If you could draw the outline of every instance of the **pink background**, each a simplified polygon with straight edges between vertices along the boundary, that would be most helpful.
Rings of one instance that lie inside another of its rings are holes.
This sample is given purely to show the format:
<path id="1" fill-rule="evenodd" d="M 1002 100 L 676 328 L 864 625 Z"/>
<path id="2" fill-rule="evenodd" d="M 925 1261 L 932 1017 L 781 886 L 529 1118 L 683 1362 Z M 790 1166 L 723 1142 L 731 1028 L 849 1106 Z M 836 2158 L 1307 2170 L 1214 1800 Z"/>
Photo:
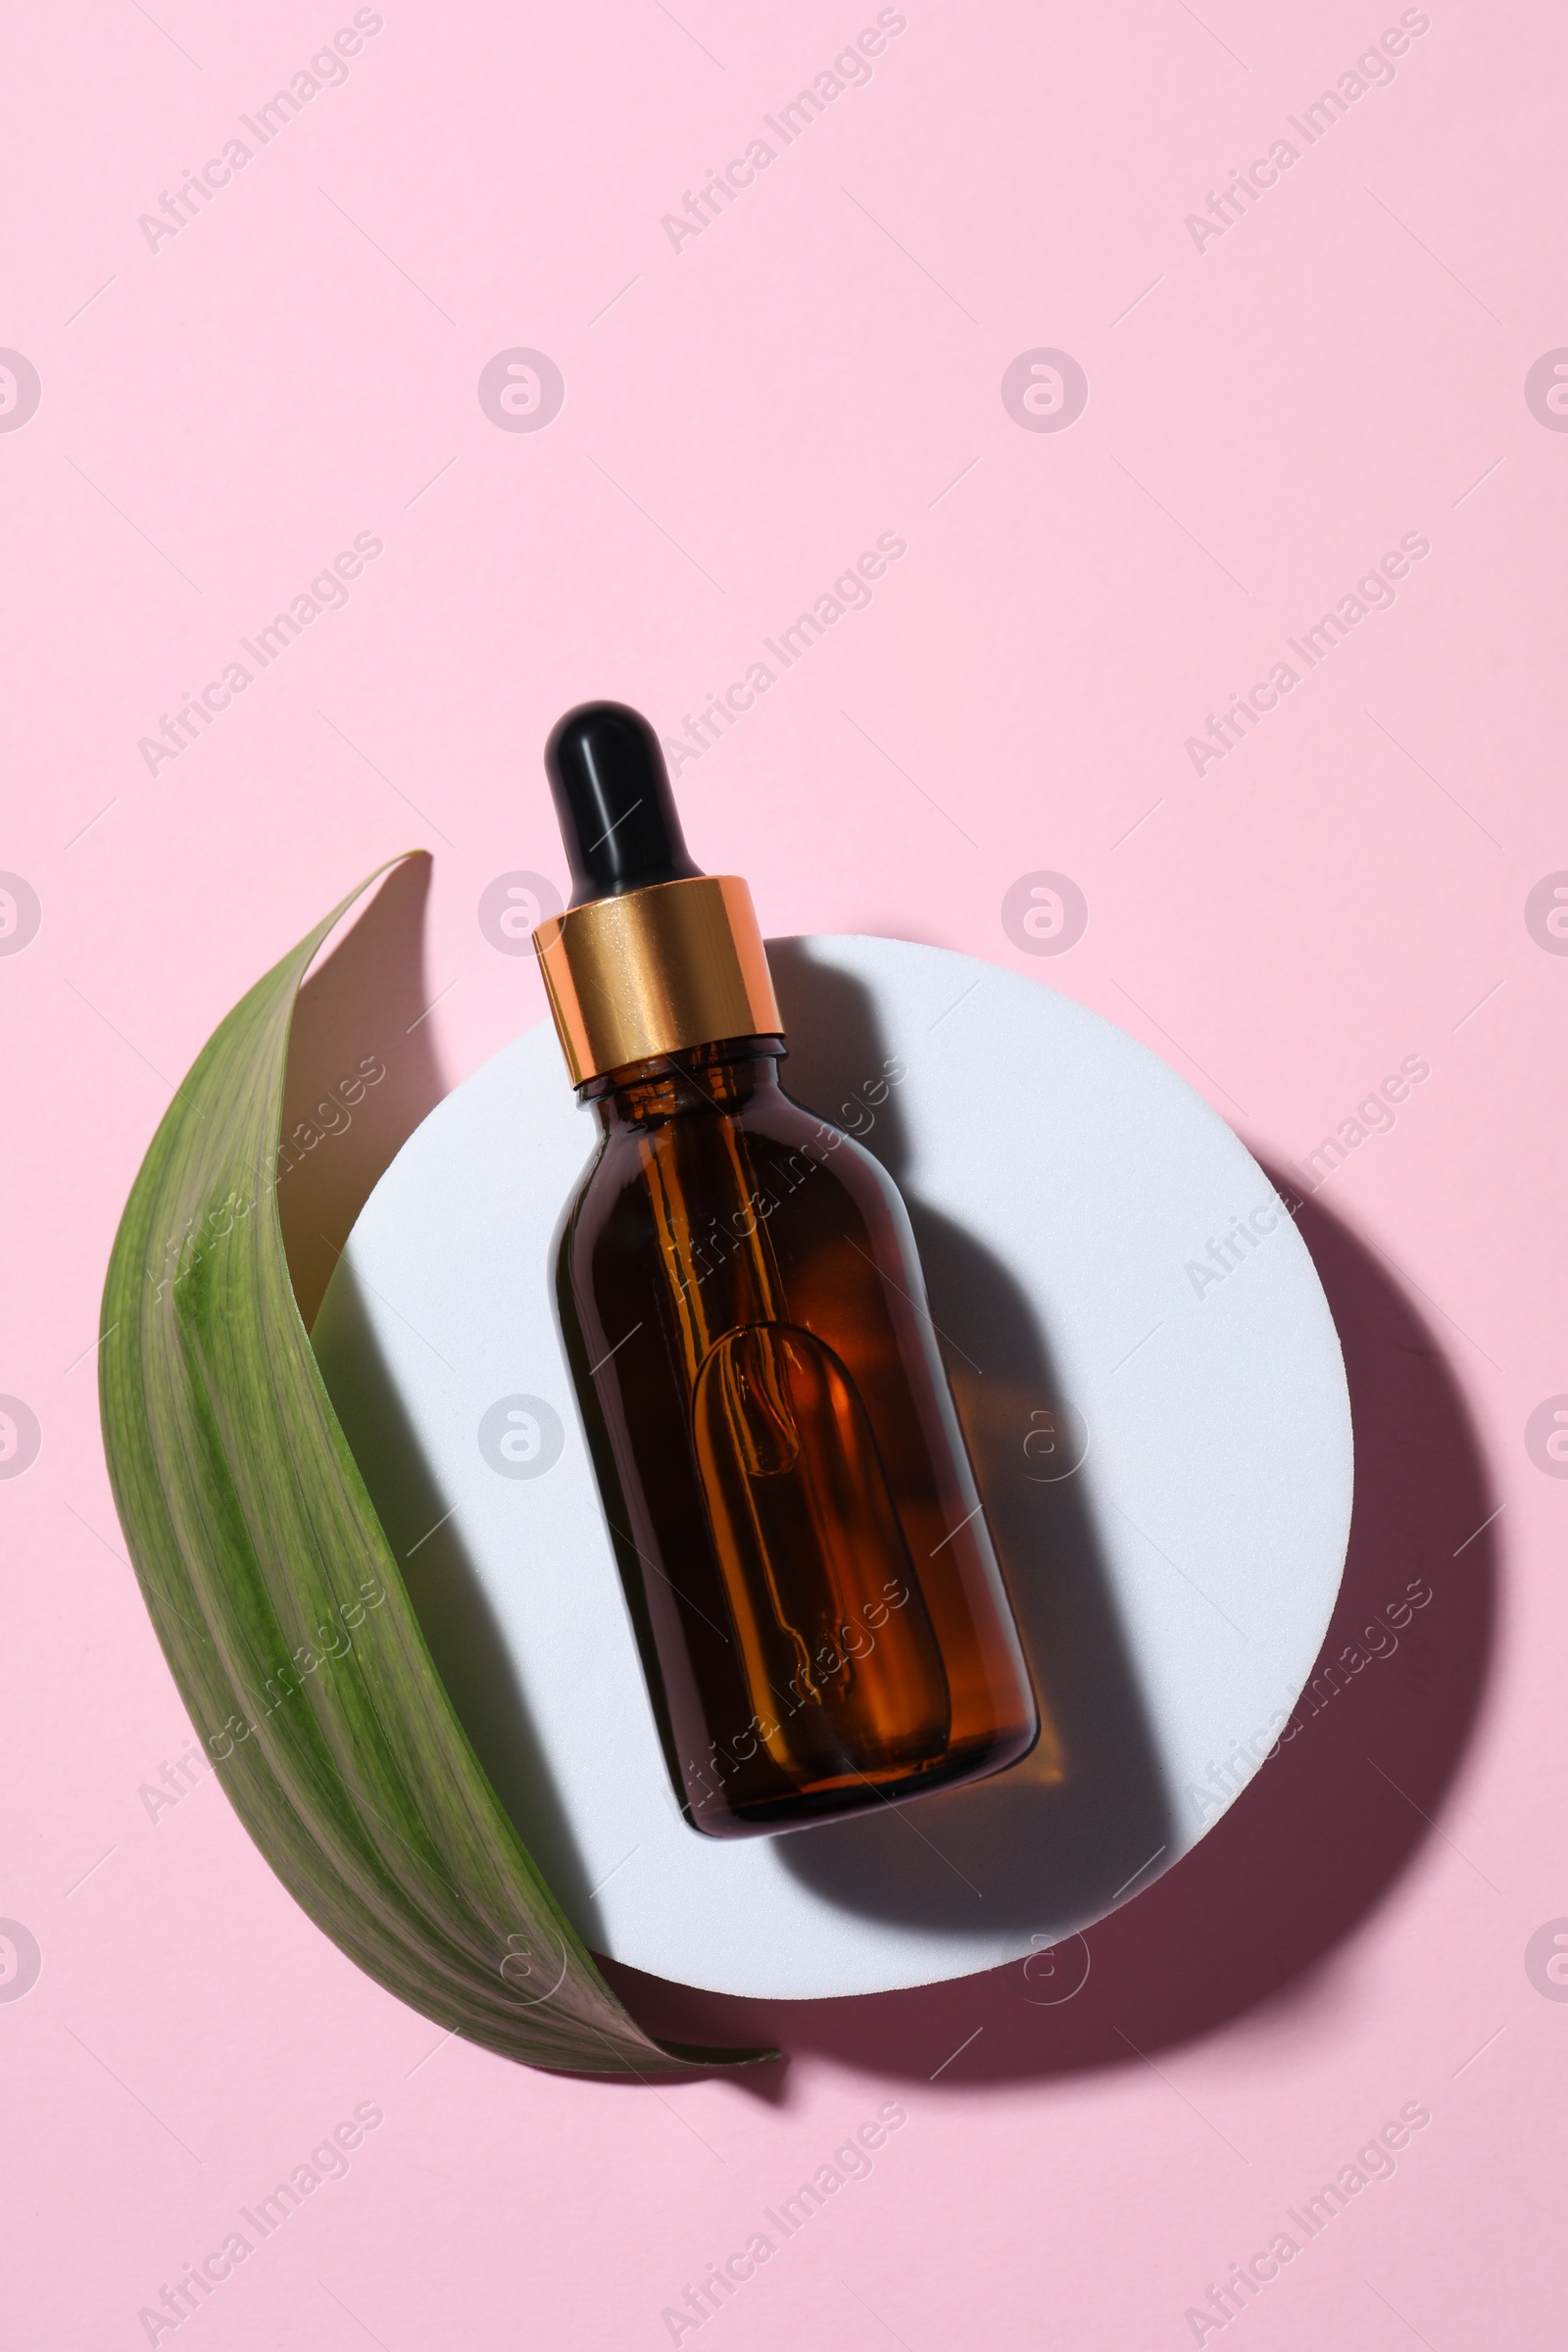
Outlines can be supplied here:
<path id="1" fill-rule="evenodd" d="M 1081 10 L 912 0 L 876 65 L 678 253 L 661 223 L 877 14 L 807 0 L 764 28 L 729 0 L 450 12 L 386 0 L 381 31 L 188 225 L 151 250 L 137 221 L 353 18 L 289 0 L 241 27 L 179 0 L 18 16 L 4 96 L 8 281 L 0 336 L 39 369 L 42 406 L 0 449 L 10 584 L 1 863 L 38 893 L 42 929 L 0 968 L 7 1054 L 2 1389 L 38 1415 L 40 1457 L 0 1491 L 6 1620 L 0 1910 L 38 1939 L 42 1976 L 0 2009 L 7 2339 L 101 2352 L 361 2102 L 384 2123 L 186 2324 L 211 2347 L 657 2346 L 669 2306 L 890 2098 L 907 2124 L 702 2331 L 745 2347 L 1177 2346 L 1187 2314 L 1410 2101 L 1432 2122 L 1230 2325 L 1256 2347 L 1538 2344 L 1561 2305 L 1563 2003 L 1526 1942 L 1567 1908 L 1560 1660 L 1565 1486 L 1525 1449 L 1526 1417 L 1568 1385 L 1550 1102 L 1568 965 L 1523 919 L 1527 893 L 1568 862 L 1559 758 L 1563 441 L 1524 400 L 1526 369 L 1567 338 L 1560 241 L 1563 30 L 1545 7 L 1432 4 L 1429 30 L 1238 222 L 1198 250 L 1185 220 L 1400 18 L 1381 0 L 1279 14 L 1250 0 Z M 475 906 L 498 873 L 562 870 L 538 756 L 554 716 L 588 694 L 632 700 L 671 735 L 885 531 L 908 553 L 679 783 L 698 858 L 751 876 L 767 930 L 881 930 L 988 956 L 1069 991 L 1167 1054 L 1274 1168 L 1315 1147 L 1407 1054 L 1432 1078 L 1334 1172 L 1302 1218 L 1346 1335 L 1363 1453 L 1349 1597 L 1375 1610 L 1422 1575 L 1434 1603 L 1282 1753 L 1195 1858 L 1099 1932 L 1081 1995 L 1044 2006 L 1017 1970 L 886 2000 L 754 2012 L 625 1980 L 649 2022 L 782 2039 L 788 2070 L 650 2091 L 528 2073 L 450 2040 L 361 1977 L 295 1910 L 206 1774 L 153 1820 L 142 1792 L 192 1738 L 124 1560 L 99 1448 L 92 1350 L 110 1238 L 171 1087 L 243 989 L 381 859 L 431 849 L 422 964 L 346 1003 L 332 1048 L 385 1056 L 404 1122 L 543 1011 L 535 971 L 486 941 Z M 1198 775 L 1184 744 L 1408 532 L 1431 552 L 1239 748 Z M 137 744 L 364 531 L 385 552 L 180 758 L 149 771 Z M 1037 868 L 1073 876 L 1092 912 L 1070 955 L 1032 958 L 1001 927 L 1006 889 Z M 1007 363 L 1043 345 L 1081 363 L 1090 404 L 1064 432 L 1022 431 L 999 397 Z M 474 393 L 484 364 L 519 345 L 557 362 L 566 402 L 543 432 L 499 431 Z"/>

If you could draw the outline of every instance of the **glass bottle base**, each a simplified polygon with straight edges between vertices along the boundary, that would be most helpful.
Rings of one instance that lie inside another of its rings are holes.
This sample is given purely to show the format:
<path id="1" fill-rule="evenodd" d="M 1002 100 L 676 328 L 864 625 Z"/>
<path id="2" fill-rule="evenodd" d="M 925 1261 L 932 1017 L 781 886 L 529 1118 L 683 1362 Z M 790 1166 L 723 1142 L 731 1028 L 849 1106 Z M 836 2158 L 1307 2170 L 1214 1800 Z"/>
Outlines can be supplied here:
<path id="1" fill-rule="evenodd" d="M 775 1834 L 856 1814 L 996 1776 L 1023 1760 L 1038 1743 L 1039 1723 L 1008 1735 L 952 1749 L 929 1764 L 876 1778 L 854 1772 L 771 1798 L 734 1803 L 720 1796 L 704 1806 L 683 1805 L 690 1826 L 705 1836 L 725 1839 Z"/>

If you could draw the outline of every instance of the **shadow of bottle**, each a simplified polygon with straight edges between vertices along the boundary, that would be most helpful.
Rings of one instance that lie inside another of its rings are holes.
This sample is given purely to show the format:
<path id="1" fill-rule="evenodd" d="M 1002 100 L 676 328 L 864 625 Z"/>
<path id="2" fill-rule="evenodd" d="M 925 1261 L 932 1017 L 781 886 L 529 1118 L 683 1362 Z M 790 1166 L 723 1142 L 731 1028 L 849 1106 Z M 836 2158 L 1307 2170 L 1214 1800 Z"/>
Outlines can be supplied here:
<path id="1" fill-rule="evenodd" d="M 809 1109 L 853 1130 L 901 1185 L 916 1234 L 934 1325 L 1043 1714 L 1042 1739 L 1030 1758 L 992 1780 L 785 1838 L 780 1849 L 787 1866 L 814 1890 L 848 1910 L 963 1936 L 979 1929 L 1053 1935 L 1104 1905 L 1169 1847 L 1173 1836 L 1168 1797 L 1083 1480 L 1052 1473 L 1075 1456 L 1044 1450 L 1036 1441 L 1067 1424 L 1048 1338 L 1014 1278 L 990 1250 L 908 1189 L 908 1142 L 896 1089 L 879 1102 L 873 1084 L 898 1041 L 885 1038 L 870 992 L 851 974 L 812 959 L 807 942 L 770 942 L 769 956 L 791 1049 L 781 1076 L 787 1091 Z"/>

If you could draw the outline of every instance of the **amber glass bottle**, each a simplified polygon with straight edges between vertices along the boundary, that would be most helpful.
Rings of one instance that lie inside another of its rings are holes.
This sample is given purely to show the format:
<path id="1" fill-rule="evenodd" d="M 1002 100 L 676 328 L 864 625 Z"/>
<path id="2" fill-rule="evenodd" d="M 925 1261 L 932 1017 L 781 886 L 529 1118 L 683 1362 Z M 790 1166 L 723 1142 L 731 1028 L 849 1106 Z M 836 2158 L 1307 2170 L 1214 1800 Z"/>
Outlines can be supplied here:
<path id="1" fill-rule="evenodd" d="M 535 934 L 569 1070 L 601 1128 L 598 1151 L 563 1222 L 556 1276 L 560 1319 L 677 1794 L 692 1825 L 715 1837 L 788 1828 L 997 1772 L 1027 1753 L 1039 1731 L 1034 1697 L 935 1341 L 908 1217 L 893 1180 L 860 1145 L 793 1102 L 777 1083 L 784 1039 L 748 891 L 733 878 L 700 876 L 686 854 L 657 741 L 635 712 L 600 704 L 567 714 L 546 755 L 577 887 L 572 908 Z M 866 1075 L 873 1101 L 898 1064 Z"/>

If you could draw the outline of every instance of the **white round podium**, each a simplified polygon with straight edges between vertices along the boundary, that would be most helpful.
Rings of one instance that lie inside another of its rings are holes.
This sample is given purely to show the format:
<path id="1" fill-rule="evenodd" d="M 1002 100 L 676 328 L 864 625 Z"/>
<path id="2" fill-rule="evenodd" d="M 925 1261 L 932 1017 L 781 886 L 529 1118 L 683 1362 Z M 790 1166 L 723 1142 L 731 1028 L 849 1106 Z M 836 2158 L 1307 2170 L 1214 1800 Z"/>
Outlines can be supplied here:
<path id="1" fill-rule="evenodd" d="M 945 951 L 883 939 L 823 937 L 768 943 L 791 1048 L 782 1082 L 800 1102 L 857 1132 L 897 1177 L 912 1215 L 946 1364 L 1048 1724 L 1033 1757 L 989 1783 L 778 1836 L 720 1842 L 686 1826 L 670 1789 L 553 1314 L 553 1235 L 595 1143 L 547 1023 L 527 1032 L 452 1093 L 407 1142 L 361 1212 L 312 1335 L 325 1379 L 459 1712 L 499 1793 L 564 1909 L 590 1947 L 640 1969 L 728 1994 L 810 1998 L 893 1989 L 990 1969 L 1088 1927 L 1175 1866 L 1258 1767 L 1307 1677 L 1331 1615 L 1346 1551 L 1352 1485 L 1350 1414 L 1338 1341 L 1311 1260 L 1265 1175 L 1223 1122 L 1164 1063 L 1113 1026 L 1034 981 Z M 882 1101 L 874 1082 L 894 1056 L 907 1072 Z"/>

